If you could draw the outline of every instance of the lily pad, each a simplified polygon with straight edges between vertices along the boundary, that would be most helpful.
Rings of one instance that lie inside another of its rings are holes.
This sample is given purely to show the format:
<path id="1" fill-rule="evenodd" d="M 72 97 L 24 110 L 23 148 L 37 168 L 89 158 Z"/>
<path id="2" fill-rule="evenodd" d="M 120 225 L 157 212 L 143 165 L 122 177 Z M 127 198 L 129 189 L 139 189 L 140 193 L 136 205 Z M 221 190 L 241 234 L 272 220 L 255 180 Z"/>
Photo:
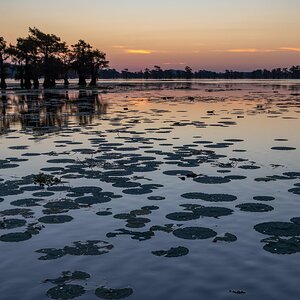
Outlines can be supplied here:
<path id="1" fill-rule="evenodd" d="M 229 183 L 231 180 L 229 178 L 213 176 L 202 176 L 204 177 L 199 177 L 192 179 L 196 182 L 204 184 L 220 184 Z"/>
<path id="2" fill-rule="evenodd" d="M 187 227 L 183 228 L 180 228 L 173 231 L 173 234 L 177 237 L 183 239 L 195 240 L 200 239 L 206 239 L 214 237 L 218 234 L 217 233 L 211 229 L 202 227 Z"/>
<path id="3" fill-rule="evenodd" d="M 300 186 L 299 188 L 295 188 L 288 190 L 289 192 L 297 195 L 300 195 Z"/>
<path id="4" fill-rule="evenodd" d="M 180 221 L 187 221 L 197 219 L 200 217 L 196 214 L 191 212 L 174 212 L 176 213 L 171 213 L 166 215 L 166 219 L 167 218 L 171 220 Z"/>
<path id="5" fill-rule="evenodd" d="M 273 150 L 284 151 L 289 151 L 296 150 L 296 148 L 294 147 L 281 146 L 278 146 L 270 148 Z"/>
<path id="6" fill-rule="evenodd" d="M 266 212 L 274 210 L 274 208 L 272 206 L 264 204 L 258 203 L 245 203 L 235 206 L 238 208 L 242 211 L 249 212 Z"/>
<path id="7" fill-rule="evenodd" d="M 253 199 L 259 201 L 271 201 L 275 200 L 275 197 L 269 196 L 254 196 Z"/>
<path id="8" fill-rule="evenodd" d="M 254 229 L 259 232 L 263 234 L 269 235 L 280 236 L 287 236 L 285 237 L 294 236 L 300 236 L 300 225 L 288 222 L 267 222 L 259 224 L 258 224 L 254 226 Z"/>
<path id="9" fill-rule="evenodd" d="M 153 254 L 157 256 L 162 256 L 170 258 L 179 257 L 187 255 L 189 252 L 189 250 L 185 247 L 178 247 L 174 248 L 170 248 L 169 250 L 163 251 L 165 250 L 156 251 L 152 251 Z"/>
<path id="10" fill-rule="evenodd" d="M 26 232 L 14 232 L 16 233 L 11 233 L 5 234 L 1 236 L 0 237 L 0 241 L 5 242 L 19 242 L 27 240 L 31 238 L 33 236 L 30 233 Z"/>
<path id="11" fill-rule="evenodd" d="M 77 271 L 72 272 L 68 271 L 64 271 L 60 277 L 53 279 L 48 279 L 44 280 L 45 284 L 46 282 L 50 282 L 54 284 L 63 284 L 69 281 L 78 280 L 86 280 L 90 278 L 90 274 L 86 273 L 87 272 Z"/>
<path id="12" fill-rule="evenodd" d="M 195 215 L 207 217 L 210 217 L 219 218 L 219 217 L 231 215 L 234 212 L 231 209 L 222 207 L 199 207 L 201 208 L 196 208 L 194 211 Z"/>
<path id="13" fill-rule="evenodd" d="M 39 222 L 49 224 L 60 224 L 70 222 L 73 220 L 73 217 L 66 215 L 47 215 L 49 216 L 45 216 L 38 219 Z"/>
<path id="14" fill-rule="evenodd" d="M 287 254 L 293 254 L 299 252 L 300 252 L 300 238 L 298 237 L 293 237 L 288 239 L 284 239 L 279 237 L 273 236 L 275 237 L 270 237 L 262 240 L 262 242 L 266 243 L 263 249 L 271 253 L 276 254 L 286 255 Z"/>
<path id="15" fill-rule="evenodd" d="M 26 223 L 26 221 L 22 219 L 5 219 L 1 221 L 0 222 L 0 229 L 15 229 L 13 228 L 23 227 Z"/>
<path id="16" fill-rule="evenodd" d="M 146 199 L 154 201 L 159 201 L 167 199 L 166 198 L 162 196 L 150 196 Z"/>
<path id="17" fill-rule="evenodd" d="M 47 292 L 47 296 L 52 299 L 73 299 L 83 295 L 85 292 L 85 288 L 79 285 L 69 284 L 62 284 L 60 285 L 59 285 L 49 289 Z"/>
<path id="18" fill-rule="evenodd" d="M 193 192 L 195 193 L 187 193 L 180 196 L 187 199 L 199 199 L 210 202 L 229 202 L 237 200 L 237 197 L 233 195 L 225 194 L 209 194 L 197 192 Z"/>
<path id="19" fill-rule="evenodd" d="M 98 288 L 97 288 L 95 292 L 95 295 L 100 298 L 103 299 L 121 299 L 126 298 L 132 295 L 133 293 L 133 289 L 131 288 L 125 288 L 117 289 L 109 288 L 102 286 Z"/>
<path id="20" fill-rule="evenodd" d="M 226 242 L 233 242 L 237 241 L 237 237 L 234 235 L 230 233 L 225 233 L 224 236 L 218 236 L 214 238 L 213 242 L 217 242 L 221 241 Z"/>

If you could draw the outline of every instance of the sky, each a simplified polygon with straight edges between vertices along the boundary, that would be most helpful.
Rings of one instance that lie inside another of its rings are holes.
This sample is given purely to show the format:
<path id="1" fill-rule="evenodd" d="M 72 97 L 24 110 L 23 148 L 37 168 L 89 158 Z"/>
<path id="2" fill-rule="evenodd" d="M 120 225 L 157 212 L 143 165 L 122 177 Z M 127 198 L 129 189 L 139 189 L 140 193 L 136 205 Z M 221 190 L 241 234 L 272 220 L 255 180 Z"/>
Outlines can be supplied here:
<path id="1" fill-rule="evenodd" d="M 245 71 L 262 68 L 288 67 L 294 65 L 300 65 L 300 0 L 85 0 L 0 0 L 0 35 L 13 44 L 18 36 L 26 37 L 29 27 L 36 27 L 43 31 L 56 34 L 69 44 L 74 44 L 79 39 L 83 39 L 106 53 L 111 67 L 120 70 L 124 68 L 134 71 L 159 65 L 164 69 L 174 68 L 183 69 L 186 65 L 191 66 L 193 70 L 204 69 L 219 71 L 230 69 Z"/>

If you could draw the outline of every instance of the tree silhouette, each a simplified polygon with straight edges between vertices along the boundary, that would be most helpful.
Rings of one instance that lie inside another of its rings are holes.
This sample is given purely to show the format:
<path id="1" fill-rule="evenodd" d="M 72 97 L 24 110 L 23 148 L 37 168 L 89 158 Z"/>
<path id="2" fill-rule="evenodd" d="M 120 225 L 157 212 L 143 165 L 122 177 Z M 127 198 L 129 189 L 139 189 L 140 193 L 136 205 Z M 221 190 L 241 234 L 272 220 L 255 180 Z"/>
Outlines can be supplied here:
<path id="1" fill-rule="evenodd" d="M 191 79 L 193 75 L 192 68 L 188 66 L 185 67 L 185 71 L 186 75 L 185 73 L 187 79 Z"/>
<path id="2" fill-rule="evenodd" d="M 96 83 L 99 75 L 99 71 L 100 69 L 108 67 L 108 61 L 106 61 L 106 54 L 97 49 L 93 50 L 90 54 L 91 55 L 90 59 L 91 69 L 91 79 L 90 86 L 96 86 Z"/>
<path id="3" fill-rule="evenodd" d="M 6 67 L 5 63 L 6 61 L 9 57 L 7 50 L 8 49 L 7 44 L 3 37 L 0 37 L 0 87 L 1 89 L 5 89 L 7 86 L 5 79 L 6 80 Z"/>
<path id="4" fill-rule="evenodd" d="M 106 54 L 102 52 L 97 49 L 94 50 L 92 46 L 83 40 L 79 40 L 75 45 L 72 45 L 72 55 L 71 53 L 72 61 L 72 65 L 77 72 L 79 79 L 79 83 L 78 81 L 79 86 L 86 86 L 86 79 L 90 77 L 91 79 L 90 86 L 96 85 L 97 77 L 98 79 L 99 70 L 108 66 L 108 61 L 106 61 Z"/>
<path id="5" fill-rule="evenodd" d="M 35 83 L 35 87 L 37 87 L 38 79 L 38 70 L 40 69 L 38 60 L 37 55 L 37 49 L 35 41 L 30 37 L 25 38 L 18 38 L 15 46 L 11 45 L 8 50 L 9 54 L 11 55 L 14 62 L 18 64 L 19 70 L 19 76 L 21 80 L 21 88 L 25 87 L 26 89 L 30 89 L 32 86 L 31 79 L 34 78 Z M 36 73 L 33 75 L 34 71 Z"/>
<path id="6" fill-rule="evenodd" d="M 29 37 L 35 42 L 37 50 L 38 57 L 41 63 L 44 77 L 44 82 L 43 84 L 44 88 L 47 88 L 55 86 L 55 80 L 59 73 L 60 72 L 56 69 L 59 68 L 59 57 L 60 53 L 64 52 L 68 49 L 66 43 L 61 41 L 59 37 L 53 34 L 47 34 L 34 27 L 35 28 L 29 28 Z"/>
<path id="7" fill-rule="evenodd" d="M 89 62 L 90 57 L 90 53 L 92 50 L 92 46 L 84 41 L 85 40 L 80 40 L 74 45 L 72 45 L 72 55 L 71 53 L 72 61 L 72 65 L 77 72 L 79 79 L 78 85 L 81 86 L 86 86 L 86 79 L 88 78 L 90 69 Z"/>

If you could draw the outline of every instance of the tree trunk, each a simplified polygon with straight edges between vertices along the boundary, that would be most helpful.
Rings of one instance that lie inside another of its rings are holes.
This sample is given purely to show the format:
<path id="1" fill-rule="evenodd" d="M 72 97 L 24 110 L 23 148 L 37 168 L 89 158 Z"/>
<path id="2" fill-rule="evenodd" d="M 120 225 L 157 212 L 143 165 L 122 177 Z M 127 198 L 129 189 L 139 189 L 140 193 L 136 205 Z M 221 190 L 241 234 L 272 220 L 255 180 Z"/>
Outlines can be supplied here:
<path id="1" fill-rule="evenodd" d="M 97 80 L 96 76 L 92 76 L 92 78 L 89 84 L 89 86 L 96 86 L 97 84 Z"/>
<path id="2" fill-rule="evenodd" d="M 80 75 L 79 76 L 79 80 L 78 85 L 80 86 L 84 86 L 85 88 L 86 84 L 86 80 L 84 76 Z"/>
<path id="3" fill-rule="evenodd" d="M 44 79 L 43 86 L 45 88 L 50 88 L 52 83 L 51 82 L 50 78 L 46 77 L 48 78 L 45 77 Z"/>
<path id="4" fill-rule="evenodd" d="M 51 78 L 51 87 L 55 87 L 56 85 L 56 79 L 55 78 Z"/>
<path id="5" fill-rule="evenodd" d="M 32 85 L 31 81 L 29 77 L 25 77 L 25 89 L 31 89 Z"/>
<path id="6" fill-rule="evenodd" d="M 39 81 L 37 77 L 35 78 L 34 79 L 33 84 L 35 89 L 38 89 L 39 87 Z"/>
<path id="7" fill-rule="evenodd" d="M 64 78 L 64 86 L 67 86 L 65 87 L 69 86 L 68 73 L 69 72 L 66 72 Z"/>
<path id="8" fill-rule="evenodd" d="M 31 89 L 32 85 L 30 77 L 29 67 L 28 60 L 26 60 L 25 65 L 25 73 L 24 77 L 25 81 L 25 89 Z"/>
<path id="9" fill-rule="evenodd" d="M 7 86 L 5 80 L 5 76 L 6 78 L 4 63 L 2 57 L 0 60 L 0 69 L 1 75 L 0 88 L 2 89 L 6 89 Z"/>

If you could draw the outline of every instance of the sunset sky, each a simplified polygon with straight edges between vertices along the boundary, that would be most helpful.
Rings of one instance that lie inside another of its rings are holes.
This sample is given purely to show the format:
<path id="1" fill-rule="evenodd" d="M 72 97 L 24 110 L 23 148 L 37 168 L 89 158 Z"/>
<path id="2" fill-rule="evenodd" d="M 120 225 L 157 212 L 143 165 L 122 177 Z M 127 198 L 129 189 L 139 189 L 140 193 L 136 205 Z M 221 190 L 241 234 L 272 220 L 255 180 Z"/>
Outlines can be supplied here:
<path id="1" fill-rule="evenodd" d="M 269 68 L 290 66 L 294 64 L 300 65 L 300 0 L 147 0 L 50 0 L 0 0 L 0 7 L 1 14 L 0 23 L 0 33 L 8 42 L 14 42 L 17 37 L 26 35 L 29 26 L 35 26 L 44 31 L 58 35 L 70 44 L 74 43 L 79 39 L 83 39 L 106 53 L 110 62 L 110 66 L 119 70 L 126 67 L 132 70 L 138 70 L 159 65 L 163 68 L 176 68 L 181 69 L 188 65 L 195 69 L 207 69 L 221 71 L 226 69 L 251 70 L 258 68 Z"/>

